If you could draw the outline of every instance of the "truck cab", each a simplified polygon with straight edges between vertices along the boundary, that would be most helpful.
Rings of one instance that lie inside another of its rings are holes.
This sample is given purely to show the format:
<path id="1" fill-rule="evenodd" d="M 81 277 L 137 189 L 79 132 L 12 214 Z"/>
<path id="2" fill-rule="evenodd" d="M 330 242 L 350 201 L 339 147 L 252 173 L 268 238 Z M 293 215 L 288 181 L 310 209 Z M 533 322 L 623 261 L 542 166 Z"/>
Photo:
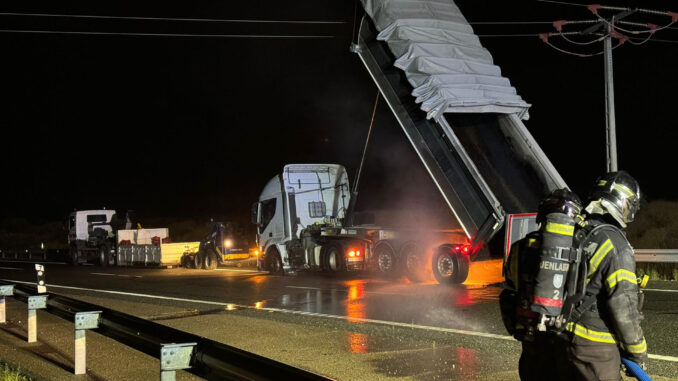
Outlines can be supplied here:
<path id="1" fill-rule="evenodd" d="M 68 233 L 69 259 L 71 263 L 76 264 L 93 256 L 98 256 L 100 261 L 105 264 L 111 256 L 111 250 L 114 250 L 115 238 L 116 231 L 113 225 L 116 223 L 116 210 L 111 210 L 102 209 L 100 210 L 89 210 L 75 211 L 69 214 L 68 221 Z"/>
<path id="2" fill-rule="evenodd" d="M 333 242 L 331 253 L 320 255 L 324 246 L 327 250 L 330 238 L 334 233 L 340 234 L 350 200 L 350 192 L 347 173 L 343 166 L 336 164 L 289 164 L 284 167 L 282 173 L 274 177 L 266 184 L 252 210 L 253 221 L 257 226 L 257 246 L 262 254 L 258 258 L 258 267 L 275 273 L 294 272 L 296 268 L 319 268 L 327 266 L 344 269 L 352 266 L 344 260 L 343 250 L 352 245 L 348 241 L 339 243 Z M 355 243 L 354 253 L 364 245 Z M 323 256 L 329 256 L 326 260 Z"/>

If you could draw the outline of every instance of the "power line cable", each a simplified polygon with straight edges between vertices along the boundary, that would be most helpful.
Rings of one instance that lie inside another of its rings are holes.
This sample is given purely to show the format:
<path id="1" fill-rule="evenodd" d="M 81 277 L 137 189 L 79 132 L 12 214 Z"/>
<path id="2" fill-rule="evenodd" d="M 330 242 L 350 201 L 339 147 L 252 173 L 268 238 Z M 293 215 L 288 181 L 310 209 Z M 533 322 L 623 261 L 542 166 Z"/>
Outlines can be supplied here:
<path id="1" fill-rule="evenodd" d="M 251 38 L 292 39 L 296 38 L 307 39 L 328 39 L 336 37 L 332 35 L 248 35 L 226 34 L 199 34 L 177 33 L 155 33 L 133 32 L 106 32 L 84 31 L 67 31 L 45 30 L 36 30 L 2 29 L 0 33 L 15 33 L 38 34 L 53 34 L 76 35 L 106 35 L 129 36 L 164 37 L 189 37 L 212 38 Z"/>
<path id="2" fill-rule="evenodd" d="M 0 12 L 0 16 L 15 16 L 38 17 L 76 18 L 93 19 L 135 20 L 156 21 L 170 21 L 193 22 L 208 22 L 215 23 L 219 22 L 240 23 L 271 23 L 294 24 L 346 24 L 346 21 L 320 20 L 261 20 L 239 19 L 221 19 L 199 18 L 184 18 L 162 17 L 130 16 L 89 15 L 67 14 L 26 13 L 10 12 Z"/>

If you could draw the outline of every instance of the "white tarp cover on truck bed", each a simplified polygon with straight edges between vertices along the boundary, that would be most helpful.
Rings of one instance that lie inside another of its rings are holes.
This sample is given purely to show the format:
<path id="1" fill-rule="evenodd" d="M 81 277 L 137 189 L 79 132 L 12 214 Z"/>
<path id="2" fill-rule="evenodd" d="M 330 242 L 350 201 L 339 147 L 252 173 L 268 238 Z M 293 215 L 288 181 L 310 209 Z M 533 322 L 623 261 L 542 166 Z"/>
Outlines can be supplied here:
<path id="1" fill-rule="evenodd" d="M 525 116 L 530 105 L 519 96 L 507 78 L 501 76 L 501 69 L 493 63 L 492 55 L 480 43 L 472 28 L 452 0 L 362 0 L 365 9 L 379 32 L 377 39 L 385 41 L 396 58 L 395 66 L 404 71 L 409 82 L 414 87 L 413 96 L 427 114 L 427 118 L 432 118 L 441 113 L 498 113 L 509 114 L 516 113 L 521 117 Z"/>

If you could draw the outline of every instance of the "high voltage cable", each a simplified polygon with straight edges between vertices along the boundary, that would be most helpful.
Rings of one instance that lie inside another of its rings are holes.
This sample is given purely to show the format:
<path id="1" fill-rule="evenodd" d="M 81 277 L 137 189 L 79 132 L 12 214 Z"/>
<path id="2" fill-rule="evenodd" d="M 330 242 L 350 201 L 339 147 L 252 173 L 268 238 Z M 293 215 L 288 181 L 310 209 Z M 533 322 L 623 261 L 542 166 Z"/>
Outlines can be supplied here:
<path id="1" fill-rule="evenodd" d="M 198 18 L 184 18 L 162 17 L 128 16 L 89 15 L 63 14 L 28 13 L 0 12 L 0 16 L 17 16 L 40 17 L 76 18 L 91 19 L 141 20 L 150 21 L 171 21 L 194 22 L 219 22 L 242 23 L 271 23 L 294 24 L 346 24 L 347 22 L 343 21 L 321 20 L 259 20 L 237 19 L 220 19 Z"/>
<path id="2" fill-rule="evenodd" d="M 2 29 L 0 33 L 15 33 L 38 34 L 54 34 L 77 35 L 107 35 L 130 36 L 164 37 L 176 37 L 229 38 L 270 38 L 291 39 L 295 38 L 314 39 L 326 39 L 333 38 L 336 36 L 330 35 L 251 35 L 229 34 L 197 34 L 175 33 L 166 33 L 122 32 L 105 32 L 83 31 L 67 31 L 45 30 L 22 30 Z"/>
<path id="3" fill-rule="evenodd" d="M 469 22 L 469 24 L 474 25 L 520 25 L 541 24 L 545 24 L 549 25 L 553 24 L 553 21 L 495 21 L 497 22 L 489 21 L 484 22 Z M 583 24 L 594 23 L 599 22 L 596 20 L 578 20 L 574 21 L 568 21 L 568 23 L 577 24 Z"/>

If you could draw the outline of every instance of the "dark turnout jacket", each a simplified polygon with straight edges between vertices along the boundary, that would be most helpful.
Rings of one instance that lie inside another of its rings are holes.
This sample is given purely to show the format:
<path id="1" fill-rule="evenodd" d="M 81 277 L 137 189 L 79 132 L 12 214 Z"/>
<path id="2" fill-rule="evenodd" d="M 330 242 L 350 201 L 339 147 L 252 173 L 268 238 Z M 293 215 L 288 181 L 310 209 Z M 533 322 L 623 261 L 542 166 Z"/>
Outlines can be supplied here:
<path id="1" fill-rule="evenodd" d="M 647 346 L 640 324 L 641 316 L 638 306 L 638 287 L 634 253 L 623 231 L 615 225 L 608 225 L 601 216 L 593 215 L 587 219 L 592 228 L 606 223 L 605 227 L 595 230 L 582 241 L 583 259 L 587 261 L 588 267 L 586 295 L 596 295 L 597 302 L 585 311 L 577 322 L 570 322 L 566 328 L 573 336 L 573 343 L 577 345 L 600 344 L 610 344 L 619 346 L 624 356 L 636 362 L 647 362 Z"/>

